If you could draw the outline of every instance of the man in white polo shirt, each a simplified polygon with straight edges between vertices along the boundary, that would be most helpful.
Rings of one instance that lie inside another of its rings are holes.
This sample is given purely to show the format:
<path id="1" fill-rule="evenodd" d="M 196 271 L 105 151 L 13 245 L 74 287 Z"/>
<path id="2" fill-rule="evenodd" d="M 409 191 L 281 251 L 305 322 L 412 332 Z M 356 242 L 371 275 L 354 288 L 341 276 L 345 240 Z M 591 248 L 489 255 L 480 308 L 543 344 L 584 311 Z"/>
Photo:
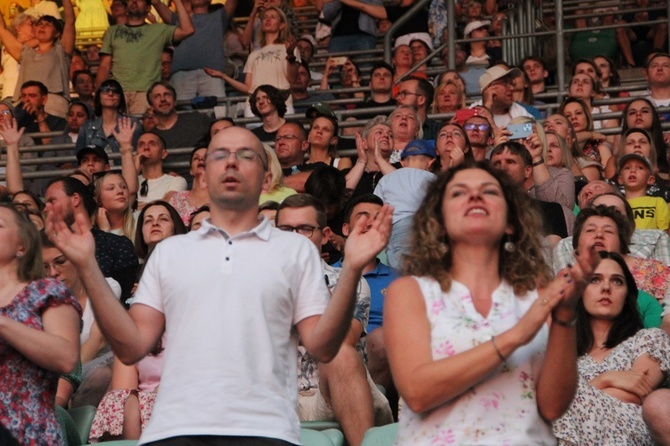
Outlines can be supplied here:
<path id="1" fill-rule="evenodd" d="M 96 314 L 103 315 L 98 322 L 116 355 L 126 364 L 136 363 L 154 347 L 165 331 L 165 356 L 160 389 L 151 420 L 140 441 L 160 445 L 209 444 L 224 445 L 283 445 L 299 443 L 296 367 L 297 334 L 310 354 L 322 362 L 328 362 L 336 355 L 351 323 L 357 285 L 363 268 L 386 244 L 390 233 L 392 209 L 387 206 L 375 217 L 370 230 L 362 234 L 368 220 L 361 221 L 350 236 L 338 285 L 329 300 L 317 249 L 305 237 L 273 228 L 267 219 L 257 220 L 258 199 L 263 188 L 270 180 L 267 158 L 259 139 L 246 129 L 231 127 L 216 134 L 207 150 L 206 177 L 210 198 L 211 218 L 197 231 L 167 239 L 159 244 L 149 259 L 128 314 L 111 293 L 93 259 L 94 246 L 89 231 L 83 230 L 69 231 L 58 212 L 50 214 L 47 233 L 80 272 Z"/>
<path id="2" fill-rule="evenodd" d="M 165 142 L 158 134 L 148 132 L 141 135 L 138 140 L 137 147 L 136 169 L 140 172 L 138 179 L 139 186 L 138 203 L 138 210 L 140 210 L 150 202 L 163 199 L 168 192 L 175 191 L 183 191 L 187 189 L 187 182 L 183 177 L 168 174 L 163 171 L 163 162 L 168 155 Z"/>

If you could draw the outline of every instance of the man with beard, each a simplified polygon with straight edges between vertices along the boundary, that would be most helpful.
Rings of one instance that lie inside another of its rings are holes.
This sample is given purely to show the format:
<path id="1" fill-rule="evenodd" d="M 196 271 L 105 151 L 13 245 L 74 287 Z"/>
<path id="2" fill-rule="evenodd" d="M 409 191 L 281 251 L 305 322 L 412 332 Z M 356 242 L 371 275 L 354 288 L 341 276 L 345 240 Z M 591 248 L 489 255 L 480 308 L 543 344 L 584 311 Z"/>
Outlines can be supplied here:
<path id="1" fill-rule="evenodd" d="M 434 97 L 434 87 L 425 79 L 412 75 L 405 79 L 399 83 L 399 90 L 395 98 L 398 104 L 412 106 L 418 113 L 423 131 L 423 139 L 429 140 L 436 138 L 437 133 L 441 127 L 441 123 L 427 117 L 428 110 L 431 108 Z"/>
<path id="2" fill-rule="evenodd" d="M 85 223 L 92 233 L 95 243 L 95 258 L 100 269 L 105 277 L 113 277 L 115 272 L 119 272 L 128 268 L 138 265 L 138 260 L 134 253 L 134 246 L 128 238 L 103 231 L 94 227 L 91 218 L 95 214 L 97 206 L 89 188 L 80 181 L 71 177 L 63 177 L 51 181 L 47 187 L 45 195 L 46 206 L 44 211 L 47 217 L 58 208 L 66 224 L 72 227 L 75 223 L 76 216 L 81 216 L 79 221 Z"/>
<path id="3" fill-rule="evenodd" d="M 174 0 L 179 19 L 179 27 L 158 23 L 149 25 L 145 21 L 152 4 L 160 0 L 130 0 L 127 4 L 127 23 L 123 25 L 115 25 L 108 28 L 103 37 L 103 43 L 100 52 L 100 63 L 95 84 L 99 85 L 112 75 L 120 82 L 124 90 L 129 114 L 143 114 L 148 107 L 145 93 L 151 84 L 161 79 L 161 56 L 164 47 L 174 45 L 192 34 L 194 30 L 191 20 L 183 5 L 181 0 Z"/>
<path id="4" fill-rule="evenodd" d="M 159 135 L 166 142 L 166 148 L 185 148 L 194 146 L 208 136 L 211 119 L 205 114 L 198 112 L 176 113 L 176 92 L 174 87 L 167 82 L 161 81 L 153 83 L 147 92 L 147 100 L 154 111 L 157 122 L 153 132 Z"/>

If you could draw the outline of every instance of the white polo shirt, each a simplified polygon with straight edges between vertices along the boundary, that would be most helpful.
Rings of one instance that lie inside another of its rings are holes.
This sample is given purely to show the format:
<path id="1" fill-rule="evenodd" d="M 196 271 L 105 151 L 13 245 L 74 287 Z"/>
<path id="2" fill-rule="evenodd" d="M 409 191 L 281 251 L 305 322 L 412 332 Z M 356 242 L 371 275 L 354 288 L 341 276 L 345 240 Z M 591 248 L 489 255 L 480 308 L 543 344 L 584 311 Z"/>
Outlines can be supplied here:
<path id="1" fill-rule="evenodd" d="M 140 439 L 142 443 L 183 435 L 260 436 L 282 439 L 297 444 L 300 440 L 299 421 L 297 415 L 297 383 L 296 376 L 297 334 L 293 326 L 305 318 L 323 313 L 329 298 L 318 253 L 314 245 L 305 237 L 275 229 L 265 217 L 254 230 L 231 237 L 206 220 L 198 231 L 172 237 L 160 243 L 150 257 L 135 295 L 133 305 L 144 304 L 164 313 L 166 321 L 164 364 L 160 387 L 150 423 Z"/>

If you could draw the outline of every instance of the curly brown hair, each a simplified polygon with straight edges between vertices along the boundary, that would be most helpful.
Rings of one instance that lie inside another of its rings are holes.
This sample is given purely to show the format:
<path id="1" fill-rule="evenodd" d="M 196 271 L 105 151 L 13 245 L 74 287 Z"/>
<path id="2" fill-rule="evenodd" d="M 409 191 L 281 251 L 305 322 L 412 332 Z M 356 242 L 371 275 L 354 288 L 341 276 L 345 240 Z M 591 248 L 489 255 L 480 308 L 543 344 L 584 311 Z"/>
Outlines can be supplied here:
<path id="1" fill-rule="evenodd" d="M 508 223 L 513 230 L 510 240 L 516 245 L 515 252 L 510 253 L 503 249 L 503 239 L 499 241 L 500 251 L 499 271 L 501 276 L 512 285 L 516 294 L 523 294 L 539 286 L 545 285 L 551 278 L 551 272 L 543 257 L 541 234 L 541 216 L 534 208 L 528 195 L 515 185 L 505 173 L 492 168 L 488 162 L 467 162 L 441 173 L 430 185 L 425 197 L 414 218 L 413 239 L 412 248 L 404 257 L 403 273 L 407 275 L 428 276 L 438 281 L 444 291 L 449 291 L 451 284 L 450 270 L 452 265 L 451 253 L 448 247 L 448 239 L 445 229 L 445 223 L 442 213 L 442 205 L 447 186 L 458 172 L 470 169 L 481 169 L 493 176 L 501 186 L 508 209 Z"/>

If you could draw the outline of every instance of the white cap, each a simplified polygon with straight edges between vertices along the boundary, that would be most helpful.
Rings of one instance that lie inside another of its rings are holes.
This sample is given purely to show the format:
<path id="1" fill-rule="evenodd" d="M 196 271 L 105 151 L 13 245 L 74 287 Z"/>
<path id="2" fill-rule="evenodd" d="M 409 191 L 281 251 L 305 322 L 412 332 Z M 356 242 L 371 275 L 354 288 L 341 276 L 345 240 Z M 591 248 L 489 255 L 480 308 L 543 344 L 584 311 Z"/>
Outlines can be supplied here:
<path id="1" fill-rule="evenodd" d="M 464 36 L 466 39 L 469 35 L 471 33 L 475 30 L 489 25 L 492 23 L 488 20 L 480 21 L 478 19 L 467 24 L 464 31 Z"/>
<path id="2" fill-rule="evenodd" d="M 496 65 L 489 68 L 480 76 L 479 81 L 480 90 L 481 92 L 493 82 L 507 76 L 512 77 L 516 77 L 522 74 L 521 70 L 515 68 L 507 69 L 505 65 Z"/>

